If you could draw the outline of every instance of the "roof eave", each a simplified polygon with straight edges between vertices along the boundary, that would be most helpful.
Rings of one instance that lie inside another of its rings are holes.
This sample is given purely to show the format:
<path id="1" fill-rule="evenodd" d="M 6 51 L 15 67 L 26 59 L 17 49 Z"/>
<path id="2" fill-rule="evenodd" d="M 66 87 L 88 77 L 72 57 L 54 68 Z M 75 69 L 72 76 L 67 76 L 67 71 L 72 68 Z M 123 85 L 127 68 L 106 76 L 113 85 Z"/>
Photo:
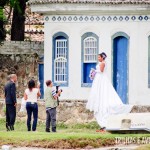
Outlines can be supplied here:
<path id="1" fill-rule="evenodd" d="M 34 12 L 41 13 L 47 15 L 62 15 L 60 14 L 66 15 L 64 14 L 72 15 L 77 14 L 82 15 L 86 14 L 85 15 L 91 14 L 89 15 L 102 14 L 114 14 L 118 15 L 129 14 L 142 14 L 146 15 L 150 14 L 150 5 L 131 5 L 125 4 L 127 5 L 109 5 L 85 4 L 66 4 L 62 3 L 60 4 L 54 3 L 52 4 L 48 4 L 44 5 L 42 4 L 30 5 L 31 7 L 31 11 Z"/>

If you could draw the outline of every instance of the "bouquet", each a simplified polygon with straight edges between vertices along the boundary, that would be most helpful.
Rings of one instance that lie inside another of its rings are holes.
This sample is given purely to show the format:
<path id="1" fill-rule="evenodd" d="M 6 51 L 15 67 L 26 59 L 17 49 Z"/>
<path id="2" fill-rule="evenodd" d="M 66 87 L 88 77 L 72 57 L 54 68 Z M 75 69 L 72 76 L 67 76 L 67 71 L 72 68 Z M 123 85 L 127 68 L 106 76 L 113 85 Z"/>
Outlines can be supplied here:
<path id="1" fill-rule="evenodd" d="M 91 68 L 89 76 L 91 80 L 93 80 L 96 74 L 96 72 L 94 68 Z"/>

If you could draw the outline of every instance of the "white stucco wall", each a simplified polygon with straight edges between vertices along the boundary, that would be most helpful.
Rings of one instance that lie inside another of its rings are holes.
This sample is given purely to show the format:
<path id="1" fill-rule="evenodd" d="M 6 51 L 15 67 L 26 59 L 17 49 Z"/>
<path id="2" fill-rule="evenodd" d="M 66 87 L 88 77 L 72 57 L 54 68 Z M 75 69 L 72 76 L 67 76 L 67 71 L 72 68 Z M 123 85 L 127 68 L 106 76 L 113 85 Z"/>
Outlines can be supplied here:
<path id="1" fill-rule="evenodd" d="M 84 33 L 88 32 L 92 32 L 96 34 L 99 38 L 99 52 L 103 51 L 107 53 L 108 57 L 107 58 L 108 76 L 111 81 L 112 79 L 112 54 L 112 43 L 111 38 L 115 33 L 120 32 L 124 32 L 130 37 L 129 42 L 129 104 L 135 104 L 150 105 L 150 88 L 148 88 L 148 37 L 150 34 L 150 21 L 126 21 L 120 22 L 122 21 L 90 22 L 75 22 L 51 21 L 51 16 L 46 16 L 50 19 L 47 21 L 45 21 L 45 32 L 44 51 L 45 55 L 44 56 L 44 77 L 45 81 L 48 79 L 52 79 L 52 36 L 58 32 L 62 32 L 66 33 L 69 37 L 69 87 L 62 87 L 63 93 L 60 99 L 87 99 L 90 91 L 90 87 L 81 87 L 81 37 Z"/>

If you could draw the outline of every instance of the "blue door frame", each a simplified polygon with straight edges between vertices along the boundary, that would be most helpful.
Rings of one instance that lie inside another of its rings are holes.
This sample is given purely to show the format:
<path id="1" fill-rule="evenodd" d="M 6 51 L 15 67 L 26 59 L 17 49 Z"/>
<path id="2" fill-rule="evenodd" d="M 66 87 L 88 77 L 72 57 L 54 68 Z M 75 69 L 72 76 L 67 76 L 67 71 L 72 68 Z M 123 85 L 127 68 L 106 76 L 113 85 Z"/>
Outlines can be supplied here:
<path id="1" fill-rule="evenodd" d="M 128 102 L 128 50 L 129 42 L 128 38 L 123 35 L 119 35 L 113 38 L 113 85 L 119 96 L 124 104 L 127 104 Z"/>
<path id="2" fill-rule="evenodd" d="M 44 97 L 44 64 L 39 64 L 38 69 L 39 73 L 38 71 L 39 77 L 40 87 L 41 97 L 39 98 L 43 99 Z"/>

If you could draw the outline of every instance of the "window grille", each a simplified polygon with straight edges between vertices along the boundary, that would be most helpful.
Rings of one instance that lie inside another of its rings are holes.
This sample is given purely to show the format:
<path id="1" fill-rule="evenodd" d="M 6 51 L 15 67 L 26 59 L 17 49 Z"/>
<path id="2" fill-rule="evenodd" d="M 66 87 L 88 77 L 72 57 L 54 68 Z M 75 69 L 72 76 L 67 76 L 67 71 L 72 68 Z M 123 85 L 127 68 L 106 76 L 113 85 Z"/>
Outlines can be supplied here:
<path id="1" fill-rule="evenodd" d="M 54 63 L 54 82 L 57 83 L 66 83 L 67 81 L 67 39 L 56 39 L 55 42 L 55 54 L 54 58 L 55 56 Z"/>
<path id="2" fill-rule="evenodd" d="M 67 58 L 67 39 L 57 39 L 56 42 L 55 49 L 56 47 L 55 52 L 55 58 L 57 58 L 62 57 Z"/>
<path id="3" fill-rule="evenodd" d="M 53 36 L 53 48 L 52 57 L 53 55 L 52 60 L 52 80 L 54 84 L 54 86 L 58 86 L 56 85 L 67 87 L 69 83 L 69 78 L 68 65 L 69 67 L 68 62 L 69 57 L 68 54 L 68 38 L 69 38 L 67 34 L 63 32 L 59 32 L 54 35 Z"/>
<path id="4" fill-rule="evenodd" d="M 54 61 L 54 69 L 55 67 L 54 74 L 54 82 L 60 83 L 65 82 L 67 82 L 67 59 L 62 57 L 58 57 L 60 58 L 56 58 Z"/>
<path id="5" fill-rule="evenodd" d="M 93 37 L 88 37 L 84 39 L 84 44 L 83 42 L 84 46 L 84 63 L 90 63 L 97 62 L 97 53 L 98 49 L 97 44 L 97 39 Z"/>

